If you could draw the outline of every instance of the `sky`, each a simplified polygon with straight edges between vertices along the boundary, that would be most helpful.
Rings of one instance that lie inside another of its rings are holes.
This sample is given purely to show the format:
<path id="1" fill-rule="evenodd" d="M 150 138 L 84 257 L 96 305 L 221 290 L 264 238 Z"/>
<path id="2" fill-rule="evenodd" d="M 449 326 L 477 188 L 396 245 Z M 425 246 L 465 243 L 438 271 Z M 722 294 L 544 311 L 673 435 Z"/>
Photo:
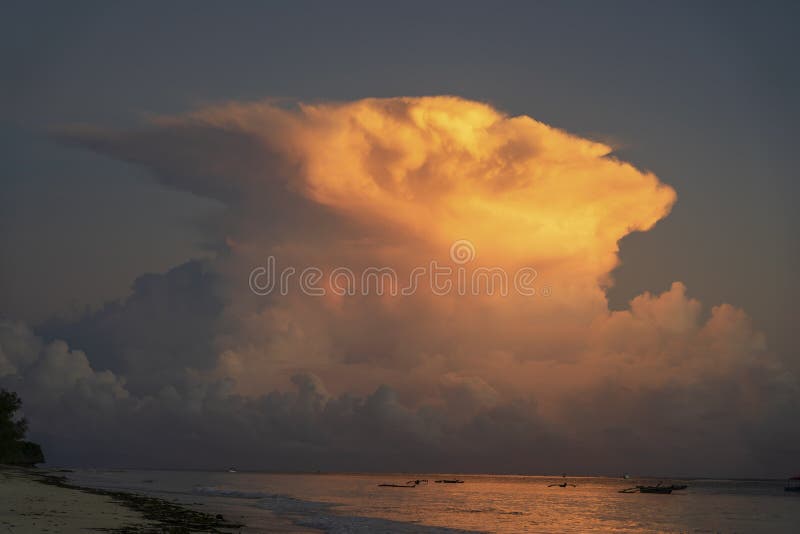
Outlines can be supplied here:
<path id="1" fill-rule="evenodd" d="M 396 7 L 357 3 L 136 3 L 33 3 L 9 4 L 2 25 L 0 104 L 0 385 L 21 391 L 34 435 L 54 462 L 81 464 L 309 469 L 615 473 L 625 471 L 693 475 L 780 476 L 797 468 L 791 414 L 798 409 L 798 362 L 795 337 L 798 263 L 794 134 L 798 118 L 797 7 L 789 3 L 642 3 L 638 2 L 412 3 Z M 424 288 L 410 296 L 325 294 L 255 295 L 251 273 L 271 256 L 282 269 L 391 266 L 403 276 L 433 260 L 456 266 L 536 270 L 536 296 L 435 295 Z M 471 260 L 454 265 L 451 246 L 465 244 Z"/>

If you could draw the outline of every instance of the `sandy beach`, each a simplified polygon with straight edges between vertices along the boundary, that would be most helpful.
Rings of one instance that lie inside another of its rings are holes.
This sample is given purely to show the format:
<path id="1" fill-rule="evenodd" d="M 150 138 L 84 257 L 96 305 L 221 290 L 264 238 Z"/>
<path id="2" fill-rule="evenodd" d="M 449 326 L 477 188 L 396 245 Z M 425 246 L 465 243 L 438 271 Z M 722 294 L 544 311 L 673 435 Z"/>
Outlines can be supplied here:
<path id="1" fill-rule="evenodd" d="M 243 525 L 227 521 L 216 515 L 197 511 L 164 500 L 138 494 L 83 488 L 69 484 L 58 472 L 2 466 L 0 470 L 0 531 L 9 533 L 76 532 L 96 531 L 121 532 L 241 532 Z"/>

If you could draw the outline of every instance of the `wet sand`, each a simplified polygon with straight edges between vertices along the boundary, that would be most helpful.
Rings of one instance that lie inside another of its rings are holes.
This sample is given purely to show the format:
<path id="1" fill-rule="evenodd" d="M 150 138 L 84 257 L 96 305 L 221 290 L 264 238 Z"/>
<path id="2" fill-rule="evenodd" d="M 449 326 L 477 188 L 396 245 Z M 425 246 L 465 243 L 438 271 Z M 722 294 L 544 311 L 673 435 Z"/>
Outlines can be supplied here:
<path id="1" fill-rule="evenodd" d="M 139 494 L 79 487 L 69 483 L 57 472 L 1 466 L 0 471 L 0 532 L 18 533 L 73 532 L 99 531 L 132 533 L 149 532 L 241 532 L 243 526 L 233 521 L 229 521 L 217 515 L 198 511 L 160 499 Z"/>

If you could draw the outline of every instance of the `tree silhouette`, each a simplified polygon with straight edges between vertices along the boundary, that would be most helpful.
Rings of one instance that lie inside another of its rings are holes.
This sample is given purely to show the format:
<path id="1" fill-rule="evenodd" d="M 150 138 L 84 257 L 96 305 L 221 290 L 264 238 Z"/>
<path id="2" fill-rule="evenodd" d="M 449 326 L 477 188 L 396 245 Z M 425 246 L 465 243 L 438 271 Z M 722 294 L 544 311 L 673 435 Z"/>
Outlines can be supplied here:
<path id="1" fill-rule="evenodd" d="M 17 393 L 4 390 L 0 390 L 0 463 L 19 465 L 34 465 L 45 461 L 40 445 L 24 440 L 28 426 L 26 418 L 15 419 L 15 413 L 21 408 L 22 402 Z"/>

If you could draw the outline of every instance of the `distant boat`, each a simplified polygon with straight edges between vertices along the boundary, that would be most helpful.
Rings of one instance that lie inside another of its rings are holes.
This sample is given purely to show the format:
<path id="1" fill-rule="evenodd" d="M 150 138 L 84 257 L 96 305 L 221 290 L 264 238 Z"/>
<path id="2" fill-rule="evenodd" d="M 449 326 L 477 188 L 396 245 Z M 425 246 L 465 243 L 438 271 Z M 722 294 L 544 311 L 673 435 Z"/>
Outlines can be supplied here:
<path id="1" fill-rule="evenodd" d="M 673 490 L 672 487 L 664 486 L 656 485 L 658 486 L 636 486 L 640 493 L 668 494 L 671 494 Z"/>
<path id="2" fill-rule="evenodd" d="M 787 485 L 784 489 L 788 492 L 800 492 L 800 475 L 797 475 L 788 479 L 787 480 Z"/>
<path id="3" fill-rule="evenodd" d="M 234 468 L 232 467 L 228 469 L 228 473 L 237 473 L 237 470 Z"/>
<path id="4" fill-rule="evenodd" d="M 548 485 L 548 487 L 558 487 L 565 488 L 569 486 L 574 487 L 578 487 L 574 484 L 568 483 L 566 479 L 566 473 L 562 473 L 562 477 L 563 481 L 562 483 L 556 483 Z"/>
<path id="5" fill-rule="evenodd" d="M 389 487 L 406 488 L 415 487 L 423 483 L 427 484 L 429 480 L 425 479 L 417 479 L 408 481 L 404 484 L 384 483 L 377 485 L 380 487 Z"/>
<path id="6" fill-rule="evenodd" d="M 631 475 L 627 473 L 624 473 L 622 477 L 622 478 L 627 480 L 631 478 Z"/>
<path id="7" fill-rule="evenodd" d="M 657 485 L 653 486 L 638 485 L 634 487 L 621 490 L 618 493 L 638 493 L 665 494 L 670 494 L 674 491 L 684 490 L 689 486 L 685 485 L 676 485 L 664 486 L 660 481 Z"/>
<path id="8" fill-rule="evenodd" d="M 465 482 L 463 480 L 455 479 L 441 479 L 439 480 L 435 480 L 435 483 L 457 484 L 461 484 Z"/>

